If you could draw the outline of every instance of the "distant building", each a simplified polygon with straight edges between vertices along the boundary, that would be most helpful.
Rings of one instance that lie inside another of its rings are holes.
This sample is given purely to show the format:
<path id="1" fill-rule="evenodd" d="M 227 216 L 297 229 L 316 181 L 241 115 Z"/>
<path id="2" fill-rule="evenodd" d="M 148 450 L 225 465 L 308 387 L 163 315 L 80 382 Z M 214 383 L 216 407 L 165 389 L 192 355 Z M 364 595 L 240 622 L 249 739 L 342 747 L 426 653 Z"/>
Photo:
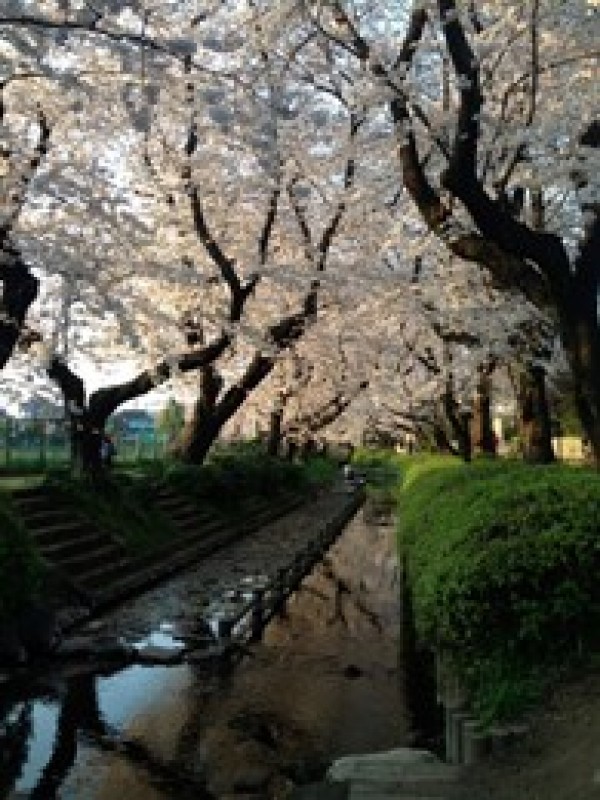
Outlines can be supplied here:
<path id="1" fill-rule="evenodd" d="M 144 441 L 153 441 L 156 434 L 155 418 L 152 414 L 144 410 L 136 410 L 132 409 L 119 412 L 112 415 L 109 420 L 108 429 L 114 432 L 121 440 Z"/>

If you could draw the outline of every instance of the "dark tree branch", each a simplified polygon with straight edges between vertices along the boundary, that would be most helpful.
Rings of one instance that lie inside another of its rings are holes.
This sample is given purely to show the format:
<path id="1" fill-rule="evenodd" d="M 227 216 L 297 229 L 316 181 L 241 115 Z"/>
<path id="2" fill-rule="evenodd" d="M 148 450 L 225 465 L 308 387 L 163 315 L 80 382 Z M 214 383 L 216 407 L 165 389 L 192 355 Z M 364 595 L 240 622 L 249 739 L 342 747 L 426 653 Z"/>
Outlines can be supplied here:
<path id="1" fill-rule="evenodd" d="M 71 408 L 75 407 L 84 411 L 86 403 L 86 394 L 83 379 L 79 376 L 58 356 L 54 356 L 51 361 L 48 371 L 49 378 L 55 382 L 61 391 L 65 400 L 67 407 Z"/>
<path id="2" fill-rule="evenodd" d="M 274 227 L 278 211 L 278 204 L 281 192 L 280 186 L 278 184 L 272 192 L 267 213 L 258 243 L 259 259 L 261 265 L 265 265 L 268 259 L 268 250 L 271 237 Z"/>
<path id="3" fill-rule="evenodd" d="M 209 230 L 202 207 L 197 186 L 193 186 L 190 193 L 194 224 L 196 232 L 210 257 L 219 270 L 223 279 L 228 286 L 231 294 L 230 321 L 237 322 L 241 317 L 245 299 L 244 290 L 235 268 L 235 261 L 227 257 Z"/>
<path id="4" fill-rule="evenodd" d="M 533 261 L 548 280 L 555 295 L 564 295 L 571 292 L 569 260 L 560 238 L 553 234 L 532 230 L 515 218 L 485 192 L 477 177 L 477 145 L 479 134 L 479 119 L 483 101 L 480 88 L 478 63 L 460 22 L 455 0 L 438 0 L 439 7 L 448 49 L 460 86 L 460 105 L 458 115 L 458 129 L 450 165 L 442 177 L 442 183 L 464 204 L 483 237 L 509 255 L 520 259 Z"/>
<path id="5" fill-rule="evenodd" d="M 473 347 L 478 346 L 482 343 L 480 337 L 466 330 L 452 330 L 444 329 L 440 323 L 434 321 L 432 325 L 432 329 L 437 336 L 444 342 L 450 344 L 457 344 L 468 347 Z"/>
<path id="6" fill-rule="evenodd" d="M 1 247 L 22 210 L 25 200 L 27 191 L 43 159 L 47 155 L 50 145 L 51 129 L 43 109 L 38 104 L 37 119 L 39 129 L 38 140 L 29 161 L 27 172 L 19 175 L 19 183 L 10 191 L 10 195 L 7 199 L 9 208 L 12 206 L 9 214 L 4 222 L 0 227 L 0 245 Z"/>
<path id="7" fill-rule="evenodd" d="M 10 211 L 0 228 L 0 279 L 2 283 L 2 294 L 0 302 L 0 369 L 5 366 L 21 336 L 29 308 L 37 297 L 40 282 L 31 272 L 17 247 L 10 243 L 10 234 L 23 208 L 27 190 L 50 146 L 51 129 L 42 108 L 38 106 L 38 123 L 39 131 L 38 140 L 29 161 L 27 172 L 19 176 L 19 184 L 11 190 L 7 202 Z M 4 114 L 3 94 L 0 88 L 0 119 Z"/>
<path id="8" fill-rule="evenodd" d="M 466 175 L 469 180 L 475 180 L 477 172 L 477 147 L 480 128 L 479 122 L 483 101 L 481 90 L 478 62 L 461 25 L 455 0 L 438 0 L 440 15 L 448 49 L 458 80 L 460 96 L 457 130 L 448 172 L 451 176 L 457 173 Z"/>
<path id="9" fill-rule="evenodd" d="M 99 389 L 90 396 L 89 403 L 90 417 L 102 425 L 110 415 L 121 405 L 129 400 L 142 396 L 171 378 L 175 372 L 186 372 L 196 370 L 211 364 L 224 353 L 231 342 L 229 335 L 222 334 L 216 341 L 200 349 L 186 352 L 174 358 L 161 361 L 151 370 L 144 370 L 131 380 L 118 385 Z"/>

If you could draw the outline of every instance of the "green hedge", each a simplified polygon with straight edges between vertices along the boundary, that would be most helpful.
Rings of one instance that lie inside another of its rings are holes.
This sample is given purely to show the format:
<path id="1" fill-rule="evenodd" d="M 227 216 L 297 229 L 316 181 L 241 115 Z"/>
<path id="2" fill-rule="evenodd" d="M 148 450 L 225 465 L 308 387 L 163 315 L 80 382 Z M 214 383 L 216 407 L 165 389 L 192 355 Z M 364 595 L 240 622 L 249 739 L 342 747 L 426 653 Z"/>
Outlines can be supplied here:
<path id="1" fill-rule="evenodd" d="M 487 720 L 515 716 L 532 700 L 547 678 L 569 665 L 575 656 L 590 652 L 596 645 L 600 611 L 600 476 L 592 471 L 563 466 L 533 467 L 514 462 L 480 461 L 467 465 L 445 459 L 416 459 L 411 466 L 406 466 L 400 496 L 400 536 L 406 559 L 418 635 L 425 642 L 451 652 L 468 683 L 480 712 Z"/>
<path id="2" fill-rule="evenodd" d="M 321 456 L 310 457 L 301 463 L 293 463 L 267 455 L 257 446 L 246 444 L 220 448 L 207 463 L 198 467 L 173 462 L 162 470 L 161 479 L 178 491 L 187 493 L 190 498 L 228 508 L 232 508 L 232 500 L 262 495 L 268 497 L 285 492 L 296 492 L 305 493 L 314 487 L 330 483 L 339 471 L 333 461 Z"/>

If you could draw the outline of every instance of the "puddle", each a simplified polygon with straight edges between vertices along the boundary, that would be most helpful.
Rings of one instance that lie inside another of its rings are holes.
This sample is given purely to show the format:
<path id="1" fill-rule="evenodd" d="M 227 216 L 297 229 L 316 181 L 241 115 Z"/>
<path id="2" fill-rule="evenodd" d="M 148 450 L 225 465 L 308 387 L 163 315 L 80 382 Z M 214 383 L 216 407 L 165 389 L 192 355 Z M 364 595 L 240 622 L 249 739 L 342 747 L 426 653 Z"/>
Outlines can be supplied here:
<path id="1" fill-rule="evenodd" d="M 109 676 L 98 676 L 91 673 L 76 676 L 56 683 L 54 697 L 37 698 L 11 703 L 5 696 L 1 705 L 5 709 L 0 729 L 0 798 L 8 800 L 27 797 L 43 800 L 62 797 L 57 790 L 69 772 L 87 759 L 94 741 L 117 742 L 137 717 L 190 682 L 189 666 L 153 667 L 135 665 Z M 158 632 L 150 638 L 155 645 L 173 644 L 172 637 Z"/>
<path id="2" fill-rule="evenodd" d="M 163 623 L 158 630 L 153 631 L 145 637 L 135 640 L 131 644 L 134 650 L 141 651 L 150 648 L 159 648 L 172 651 L 183 651 L 186 647 L 186 643 L 181 637 L 176 634 L 175 627 L 172 623 Z"/>

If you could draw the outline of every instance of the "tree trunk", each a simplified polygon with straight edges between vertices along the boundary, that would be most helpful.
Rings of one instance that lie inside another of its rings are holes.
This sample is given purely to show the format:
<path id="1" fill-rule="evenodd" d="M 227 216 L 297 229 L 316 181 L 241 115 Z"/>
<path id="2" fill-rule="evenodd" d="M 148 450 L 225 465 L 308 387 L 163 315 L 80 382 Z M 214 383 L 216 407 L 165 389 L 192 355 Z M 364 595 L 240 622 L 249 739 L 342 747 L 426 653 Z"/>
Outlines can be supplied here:
<path id="1" fill-rule="evenodd" d="M 2 291 L 0 299 L 0 369 L 4 368 L 11 356 L 18 342 L 23 330 L 28 310 L 35 300 L 38 294 L 39 282 L 32 274 L 22 259 L 18 250 L 5 242 L 0 242 L 0 281 L 2 281 Z"/>
<path id="2" fill-rule="evenodd" d="M 101 475 L 103 468 L 101 453 L 101 448 L 104 431 L 104 422 L 95 422 L 91 419 L 88 411 L 84 409 L 83 413 L 77 414 L 70 413 L 70 428 L 72 461 L 71 466 L 73 474 L 79 477 L 87 477 L 96 482 Z"/>
<path id="3" fill-rule="evenodd" d="M 592 298 L 580 299 L 578 306 L 570 315 L 565 314 L 561 320 L 561 335 L 573 378 L 575 399 L 584 434 L 590 446 L 595 467 L 600 468 L 600 338 L 596 313 L 596 296 Z"/>
<path id="4" fill-rule="evenodd" d="M 492 455 L 496 454 L 495 438 L 493 429 L 491 413 L 491 381 L 489 375 L 480 372 L 480 376 L 474 397 L 473 414 L 471 425 L 471 438 L 474 453 Z"/>
<path id="5" fill-rule="evenodd" d="M 464 461 L 467 463 L 471 462 L 473 452 L 471 435 L 472 413 L 465 411 L 459 412 L 460 424 L 457 430 L 460 454 Z"/>
<path id="6" fill-rule="evenodd" d="M 202 408 L 202 396 L 197 404 L 195 413 L 188 430 L 186 439 L 180 453 L 181 460 L 198 465 L 202 464 L 212 446 L 220 434 L 223 427 L 243 405 L 249 395 L 273 371 L 275 360 L 258 352 L 248 365 L 244 374 L 237 383 L 232 386 L 217 401 L 222 381 L 213 369 L 209 368 L 217 382 L 212 387 L 209 380 L 205 387 L 211 392 Z"/>
<path id="7" fill-rule="evenodd" d="M 433 426 L 433 437 L 436 448 L 439 453 L 456 455 L 457 454 L 454 450 L 448 437 L 444 429 L 440 424 L 434 423 Z"/>
<path id="8" fill-rule="evenodd" d="M 188 464 L 199 466 L 203 464 L 210 449 L 219 436 L 224 425 L 227 420 L 221 421 L 217 413 L 199 409 L 197 404 L 192 418 L 186 427 L 185 435 L 178 453 L 180 460 Z"/>
<path id="9" fill-rule="evenodd" d="M 521 435 L 523 457 L 526 462 L 533 464 L 546 464 L 554 461 L 554 454 L 552 446 L 550 416 L 547 400 L 545 381 L 545 370 L 539 366 L 531 366 L 521 372 L 519 383 L 518 399 L 520 437 Z"/>
<path id="10" fill-rule="evenodd" d="M 269 422 L 269 428 L 267 442 L 267 453 L 271 456 L 276 456 L 279 454 L 281 446 L 283 409 L 279 408 L 271 412 Z"/>
<path id="11" fill-rule="evenodd" d="M 91 477 L 94 481 L 102 472 L 101 446 L 107 415 L 91 411 L 86 401 L 86 394 L 83 380 L 78 376 L 59 358 L 54 358 L 48 370 L 48 375 L 59 387 L 63 395 L 64 404 L 68 417 L 72 462 L 72 470 L 75 475 Z"/>
<path id="12" fill-rule="evenodd" d="M 293 462 L 296 456 L 298 450 L 298 446 L 296 441 L 291 439 L 287 439 L 286 441 L 285 456 L 288 461 Z"/>
<path id="13" fill-rule="evenodd" d="M 452 387 L 453 383 L 451 375 L 448 380 L 446 390 L 442 399 L 445 416 L 450 426 L 452 433 L 458 444 L 458 454 L 466 462 L 470 462 L 472 458 L 471 423 L 472 415 L 470 411 L 465 411 L 460 409 L 454 395 Z"/>
<path id="14" fill-rule="evenodd" d="M 199 393 L 192 415 L 185 425 L 175 450 L 175 455 L 184 462 L 190 464 L 201 465 L 214 441 L 220 432 L 222 425 L 216 428 L 215 409 L 218 395 L 222 386 L 222 379 L 213 366 L 207 366 L 202 368 L 200 372 Z"/>

